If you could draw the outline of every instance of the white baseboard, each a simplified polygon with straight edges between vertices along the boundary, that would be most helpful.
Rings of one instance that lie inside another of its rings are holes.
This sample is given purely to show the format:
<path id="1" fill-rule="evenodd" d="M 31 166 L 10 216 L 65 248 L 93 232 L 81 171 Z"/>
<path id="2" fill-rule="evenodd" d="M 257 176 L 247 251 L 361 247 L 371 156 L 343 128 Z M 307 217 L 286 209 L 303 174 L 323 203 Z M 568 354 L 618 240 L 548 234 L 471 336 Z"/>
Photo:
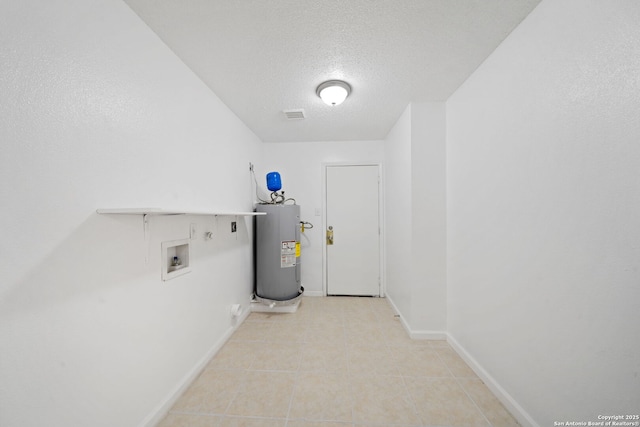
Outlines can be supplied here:
<path id="1" fill-rule="evenodd" d="M 402 325 L 411 339 L 422 340 L 446 340 L 448 335 L 446 331 L 415 330 L 411 329 L 404 317 L 393 301 L 388 294 L 385 297 L 392 307 L 394 311 L 399 318 Z"/>
<path id="2" fill-rule="evenodd" d="M 313 297 L 323 297 L 324 295 L 323 291 L 311 291 L 305 290 L 304 292 L 304 296 Z"/>
<path id="3" fill-rule="evenodd" d="M 458 342 L 451 334 L 447 334 L 447 341 L 456 352 L 470 367 L 478 376 L 505 407 L 516 419 L 522 427 L 540 427 L 526 411 L 519 405 L 515 399 L 504 390 L 500 385 Z"/>
<path id="4" fill-rule="evenodd" d="M 210 361 L 224 345 L 235 331 L 244 321 L 250 314 L 252 310 L 244 310 L 241 315 L 237 319 L 232 327 L 228 329 L 225 333 L 192 368 L 182 379 L 176 386 L 172 392 L 141 422 L 140 427 L 155 427 L 168 413 L 171 408 L 192 383 L 201 373 Z"/>

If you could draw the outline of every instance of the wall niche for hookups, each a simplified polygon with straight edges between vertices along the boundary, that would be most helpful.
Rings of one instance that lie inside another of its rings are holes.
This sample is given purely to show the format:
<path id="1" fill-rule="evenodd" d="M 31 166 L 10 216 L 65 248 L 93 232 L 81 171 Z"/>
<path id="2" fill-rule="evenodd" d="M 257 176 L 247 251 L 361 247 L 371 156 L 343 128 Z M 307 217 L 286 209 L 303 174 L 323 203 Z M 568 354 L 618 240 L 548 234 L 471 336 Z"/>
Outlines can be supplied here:
<path id="1" fill-rule="evenodd" d="M 162 277 L 163 281 L 167 281 L 190 272 L 189 239 L 183 239 L 174 241 L 162 242 L 161 244 L 162 258 Z"/>

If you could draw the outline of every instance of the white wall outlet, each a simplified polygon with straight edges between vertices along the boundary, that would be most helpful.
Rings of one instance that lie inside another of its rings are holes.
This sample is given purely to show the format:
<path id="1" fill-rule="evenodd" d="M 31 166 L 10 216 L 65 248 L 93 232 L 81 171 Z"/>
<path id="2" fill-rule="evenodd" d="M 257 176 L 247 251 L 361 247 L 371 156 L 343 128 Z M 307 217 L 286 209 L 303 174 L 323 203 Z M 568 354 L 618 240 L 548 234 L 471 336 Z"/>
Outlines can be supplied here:
<path id="1" fill-rule="evenodd" d="M 197 227 L 196 223 L 191 223 L 190 226 L 190 239 L 193 240 L 197 238 Z"/>

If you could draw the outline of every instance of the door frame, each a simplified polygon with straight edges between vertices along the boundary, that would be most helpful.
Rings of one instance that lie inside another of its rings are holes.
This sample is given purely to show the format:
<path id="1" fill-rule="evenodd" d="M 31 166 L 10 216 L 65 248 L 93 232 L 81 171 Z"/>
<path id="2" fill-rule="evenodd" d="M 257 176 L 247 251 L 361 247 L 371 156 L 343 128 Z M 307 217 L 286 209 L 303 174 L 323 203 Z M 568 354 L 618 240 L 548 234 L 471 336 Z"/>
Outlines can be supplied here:
<path id="1" fill-rule="evenodd" d="M 378 255 L 380 276 L 379 297 L 384 297 L 386 293 L 386 283 L 385 254 L 384 250 L 385 244 L 384 209 L 384 179 L 382 162 L 324 162 L 321 164 L 322 170 L 322 230 L 321 234 L 322 246 L 322 291 L 325 298 L 328 294 L 327 271 L 327 248 L 326 241 L 327 219 L 327 171 L 328 167 L 337 166 L 377 166 L 379 175 L 378 192 L 378 209 L 379 227 L 380 231 L 379 236 L 379 257 Z"/>

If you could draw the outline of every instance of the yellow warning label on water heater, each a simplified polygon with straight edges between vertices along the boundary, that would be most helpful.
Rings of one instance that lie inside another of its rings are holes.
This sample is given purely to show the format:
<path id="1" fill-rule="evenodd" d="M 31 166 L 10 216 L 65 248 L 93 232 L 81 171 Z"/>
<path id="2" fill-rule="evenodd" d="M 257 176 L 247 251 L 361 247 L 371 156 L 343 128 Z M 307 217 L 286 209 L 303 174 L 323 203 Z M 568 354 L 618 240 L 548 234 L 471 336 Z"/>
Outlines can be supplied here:
<path id="1" fill-rule="evenodd" d="M 300 257 L 301 253 L 301 246 L 300 242 L 296 242 L 296 257 Z"/>

